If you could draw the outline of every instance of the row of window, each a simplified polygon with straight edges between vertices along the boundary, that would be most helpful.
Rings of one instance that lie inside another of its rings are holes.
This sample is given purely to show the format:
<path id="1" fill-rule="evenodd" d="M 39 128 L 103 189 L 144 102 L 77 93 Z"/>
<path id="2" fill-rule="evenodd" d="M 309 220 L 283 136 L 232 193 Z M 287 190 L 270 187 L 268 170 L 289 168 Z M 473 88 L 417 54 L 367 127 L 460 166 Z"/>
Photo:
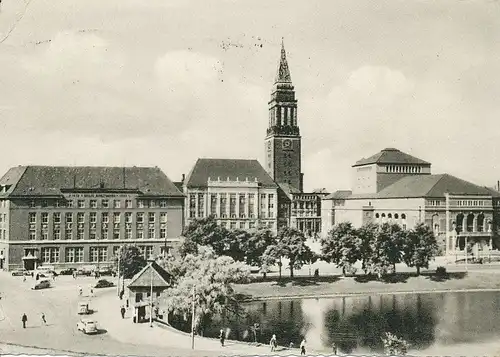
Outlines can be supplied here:
<path id="1" fill-rule="evenodd" d="M 385 219 L 383 218 L 391 219 L 393 218 L 397 220 L 397 219 L 406 220 L 406 214 L 404 214 L 404 213 L 400 215 L 397 213 L 393 214 L 389 213 L 387 215 L 384 213 L 381 214 L 377 213 L 375 214 L 375 218 L 380 218 Z"/>
<path id="2" fill-rule="evenodd" d="M 209 208 L 210 215 L 225 218 L 229 217 L 234 218 L 247 218 L 245 217 L 253 218 L 255 214 L 255 194 L 229 194 L 229 201 L 226 193 L 221 194 L 210 194 L 209 197 L 210 210 Z M 205 206 L 205 193 L 189 194 L 189 218 L 204 217 L 206 212 L 209 213 Z M 266 209 L 269 211 L 269 216 L 271 219 L 273 215 L 271 211 L 274 209 L 274 194 L 262 194 L 260 208 L 263 216 Z"/>
<path id="3" fill-rule="evenodd" d="M 297 126 L 297 108 L 293 107 L 284 107 L 276 106 L 269 111 L 269 127 L 275 126 L 288 125 L 293 126 Z"/>
<path id="4" fill-rule="evenodd" d="M 134 207 L 133 200 L 125 199 L 127 200 L 113 199 L 115 200 L 103 199 L 97 200 L 97 199 L 59 200 L 48 200 L 31 200 L 29 205 L 31 208 L 35 208 L 39 206 L 43 208 L 51 206 L 57 207 L 78 208 L 113 208 L 118 209 L 123 208 L 167 208 L 167 200 L 136 200 L 136 206 Z"/>
<path id="5" fill-rule="evenodd" d="M 220 221 L 219 223 L 221 227 L 230 229 L 234 230 L 235 229 L 243 229 L 241 230 L 249 229 L 253 229 L 257 228 L 256 223 L 255 221 L 246 222 L 242 221 Z M 263 222 L 262 224 L 268 228 L 272 230 L 275 226 L 274 222 Z"/>
<path id="6" fill-rule="evenodd" d="M 89 247 L 89 262 L 94 263 L 112 261 L 120 248 L 119 246 L 114 246 L 112 255 L 108 255 L 108 247 Z M 65 250 L 64 263 L 84 263 L 84 247 L 67 247 Z M 60 263 L 60 247 L 43 247 L 41 250 L 41 256 L 40 256 L 42 263 Z M 154 247 L 146 245 L 147 246 L 137 246 L 145 259 L 150 259 L 154 258 Z"/>
<path id="7" fill-rule="evenodd" d="M 391 173 L 421 173 L 422 171 L 422 167 L 417 166 L 399 165 L 387 165 L 386 167 L 385 165 L 386 172 Z"/>
<path id="8" fill-rule="evenodd" d="M 52 216 L 52 222 L 56 224 L 62 222 L 63 213 L 59 212 L 55 212 L 50 214 L 47 212 L 36 213 L 38 212 L 29 212 L 29 224 L 36 224 L 38 214 L 40 214 L 42 224 L 49 224 L 49 217 Z M 85 223 L 87 214 L 88 215 L 90 223 L 97 223 L 97 212 L 78 212 L 76 215 L 76 221 L 79 225 Z M 125 223 L 133 223 L 133 212 L 125 212 L 124 214 L 120 212 L 112 212 L 113 219 L 113 223 L 120 223 L 122 215 L 125 217 Z M 145 212 L 135 212 L 135 219 L 136 223 L 145 223 Z M 73 223 L 74 212 L 65 212 L 64 215 L 65 223 Z M 109 223 L 110 217 L 110 212 L 101 212 L 101 223 Z M 155 223 L 157 214 L 156 212 L 148 212 L 147 216 L 149 223 Z M 160 212 L 159 215 L 161 223 L 167 223 L 167 212 Z"/>
<path id="9" fill-rule="evenodd" d="M 480 200 L 457 200 L 456 202 L 457 206 L 484 206 L 484 201 Z"/>

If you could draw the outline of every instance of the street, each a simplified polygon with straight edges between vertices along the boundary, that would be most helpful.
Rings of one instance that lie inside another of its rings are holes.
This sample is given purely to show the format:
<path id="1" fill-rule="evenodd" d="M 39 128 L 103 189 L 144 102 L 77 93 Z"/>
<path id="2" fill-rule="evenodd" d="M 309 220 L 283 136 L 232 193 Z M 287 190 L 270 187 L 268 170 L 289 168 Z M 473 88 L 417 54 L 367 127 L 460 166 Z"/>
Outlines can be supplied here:
<path id="1" fill-rule="evenodd" d="M 30 290 L 35 280 L 29 277 L 24 283 L 22 277 L 13 277 L 7 272 L 0 272 L 0 291 L 2 297 L 0 301 L 0 343 L 18 344 L 24 347 L 38 347 L 66 353 L 84 353 L 96 355 L 128 355 L 151 356 L 180 355 L 184 356 L 195 355 L 221 355 L 215 351 L 191 351 L 188 346 L 184 348 L 178 348 L 141 344 L 126 343 L 114 339 L 105 331 L 97 335 L 85 335 L 76 329 L 76 325 L 80 317 L 77 313 L 77 303 L 82 300 L 90 299 L 90 308 L 92 308 L 92 299 L 89 295 L 89 286 L 97 281 L 93 278 L 80 277 L 75 280 L 70 276 L 58 276 L 50 289 L 38 290 Z M 101 295 L 112 294 L 116 296 L 116 288 L 94 289 L 95 299 Z M 97 320 L 101 329 L 106 330 L 106 321 L 99 319 L 100 314 L 97 310 L 91 317 Z M 21 318 L 24 312 L 28 317 L 27 328 L 23 330 Z M 84 297 L 79 297 L 77 286 L 82 286 Z M 41 317 L 42 312 L 46 315 L 47 325 L 43 324 Z"/>

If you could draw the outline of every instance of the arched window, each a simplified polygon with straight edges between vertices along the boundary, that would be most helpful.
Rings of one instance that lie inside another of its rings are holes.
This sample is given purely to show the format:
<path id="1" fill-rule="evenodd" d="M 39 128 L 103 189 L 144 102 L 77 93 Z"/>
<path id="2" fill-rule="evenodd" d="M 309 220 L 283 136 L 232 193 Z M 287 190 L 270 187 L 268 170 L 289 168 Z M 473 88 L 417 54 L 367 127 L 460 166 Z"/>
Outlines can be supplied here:
<path id="1" fill-rule="evenodd" d="M 398 219 L 399 217 L 400 216 L 396 213 L 394 216 L 395 219 Z"/>
<path id="2" fill-rule="evenodd" d="M 392 214 L 390 213 L 386 216 L 390 219 L 392 219 Z"/>
<path id="3" fill-rule="evenodd" d="M 404 220 L 406 219 L 406 215 L 404 214 L 405 213 L 401 214 L 401 219 Z"/>
<path id="4" fill-rule="evenodd" d="M 384 218 L 386 217 L 385 213 L 382 213 L 381 217 Z"/>
<path id="5" fill-rule="evenodd" d="M 456 220 L 456 229 L 457 233 L 459 233 L 463 231 L 463 223 L 464 215 L 461 213 L 457 215 Z"/>
<path id="6" fill-rule="evenodd" d="M 376 217 L 377 219 L 381 217 L 380 216 L 379 213 L 376 213 L 375 215 L 375 219 Z"/>
<path id="7" fill-rule="evenodd" d="M 467 217 L 466 226 L 467 224 L 467 232 L 471 232 L 473 231 L 474 217 L 474 216 L 471 212 Z"/>
<path id="8" fill-rule="evenodd" d="M 478 215 L 477 220 L 477 231 L 480 232 L 484 232 L 485 230 L 485 224 L 484 213 L 483 215 L 482 213 Z"/>

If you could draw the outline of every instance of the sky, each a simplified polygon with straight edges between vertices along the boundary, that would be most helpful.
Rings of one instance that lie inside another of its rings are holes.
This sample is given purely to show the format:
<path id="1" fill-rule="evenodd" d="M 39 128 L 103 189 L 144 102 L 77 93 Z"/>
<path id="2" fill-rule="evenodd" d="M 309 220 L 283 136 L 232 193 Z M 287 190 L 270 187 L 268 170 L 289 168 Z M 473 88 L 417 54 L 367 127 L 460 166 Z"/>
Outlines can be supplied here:
<path id="1" fill-rule="evenodd" d="M 331 191 L 351 188 L 352 165 L 359 159 L 370 156 L 387 147 L 394 147 L 432 163 L 432 173 L 448 173 L 480 185 L 494 186 L 500 178 L 499 166 L 500 146 L 500 82 L 497 78 L 500 71 L 500 2 L 496 0 L 389 0 L 306 0 L 217 0 L 2 0 L 0 9 L 0 173 L 16 165 L 71 165 L 158 166 L 174 181 L 187 174 L 199 157 L 257 159 L 264 164 L 264 137 L 268 122 L 268 102 L 279 59 L 281 41 L 283 37 L 298 104 L 298 120 L 302 137 L 302 167 L 305 189 L 324 188 Z"/>

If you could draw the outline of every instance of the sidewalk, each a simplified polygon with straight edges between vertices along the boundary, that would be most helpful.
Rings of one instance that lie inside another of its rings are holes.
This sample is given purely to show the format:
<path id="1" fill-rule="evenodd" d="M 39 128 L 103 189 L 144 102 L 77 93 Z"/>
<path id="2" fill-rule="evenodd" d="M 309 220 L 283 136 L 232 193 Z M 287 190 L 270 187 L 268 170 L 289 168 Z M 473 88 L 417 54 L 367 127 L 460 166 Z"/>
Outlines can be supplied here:
<path id="1" fill-rule="evenodd" d="M 167 326 L 161 327 L 154 323 L 152 328 L 148 323 L 134 324 L 132 321 L 132 312 L 129 308 L 123 320 L 119 311 L 121 302 L 114 292 L 108 291 L 99 292 L 92 300 L 90 308 L 97 310 L 93 316 L 98 322 L 101 328 L 105 329 L 110 336 L 117 341 L 139 345 L 148 345 L 166 347 L 184 348 L 189 351 L 191 348 L 191 336 Z M 225 346 L 221 347 L 220 342 L 214 339 L 195 336 L 195 351 L 215 351 L 221 355 L 300 355 L 299 351 L 286 349 L 271 353 L 269 346 L 265 345 L 261 346 L 257 346 L 230 340 L 225 340 Z M 311 350 L 308 354 L 314 353 Z"/>

